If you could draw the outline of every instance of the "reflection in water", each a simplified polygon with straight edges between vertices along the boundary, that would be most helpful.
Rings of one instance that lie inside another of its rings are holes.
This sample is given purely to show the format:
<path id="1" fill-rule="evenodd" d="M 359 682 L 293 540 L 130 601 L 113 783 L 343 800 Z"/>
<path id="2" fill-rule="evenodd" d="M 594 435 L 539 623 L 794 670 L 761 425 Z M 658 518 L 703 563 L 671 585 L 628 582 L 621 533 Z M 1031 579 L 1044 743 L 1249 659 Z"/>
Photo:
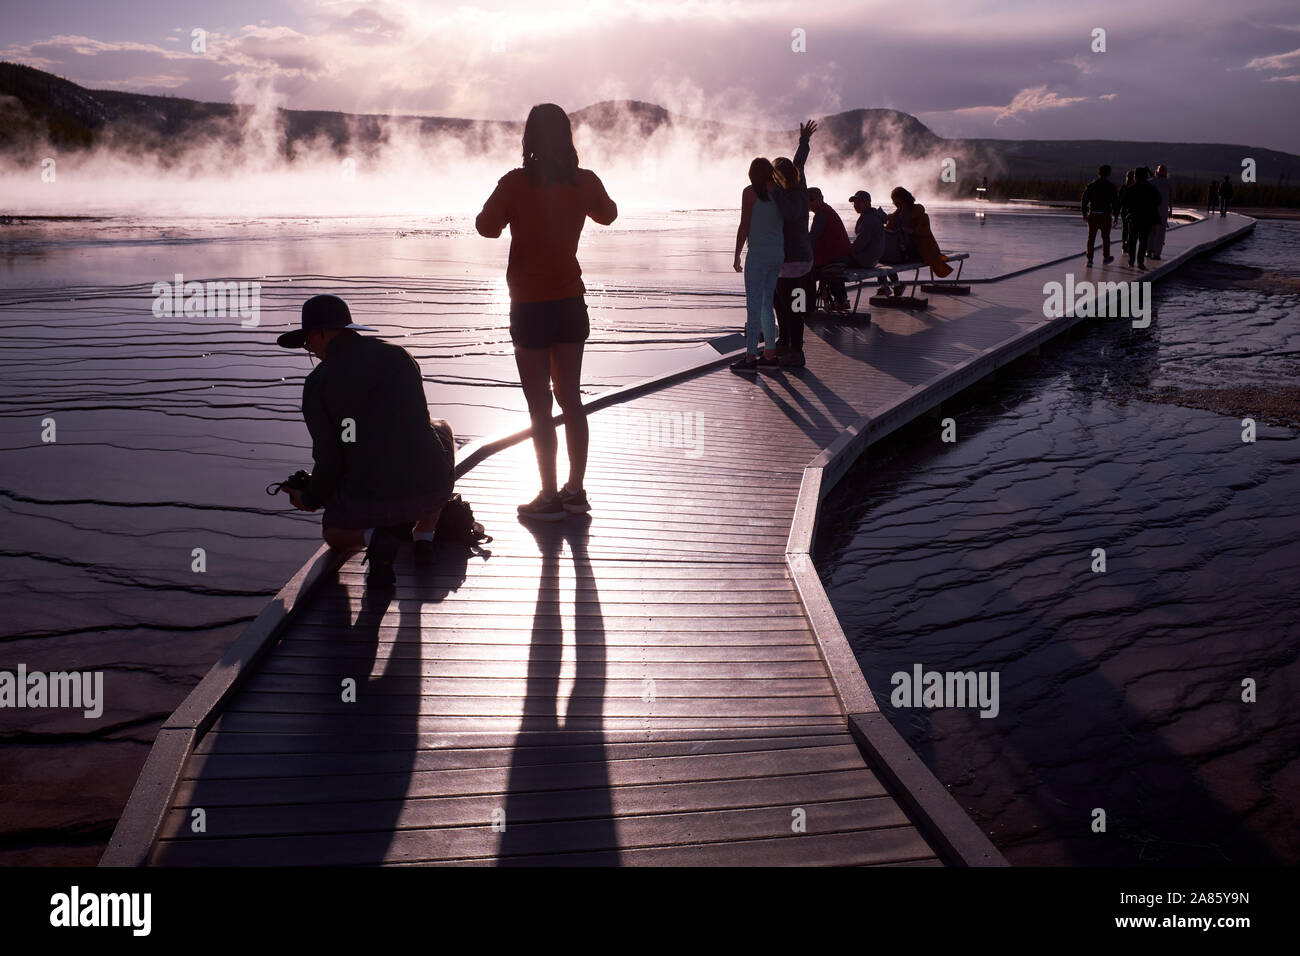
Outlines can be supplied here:
<path id="1" fill-rule="evenodd" d="M 1294 494 L 1300 421 L 1261 426 L 1256 444 L 1243 444 L 1238 416 L 1147 401 L 1153 391 L 1169 384 L 1205 389 L 1295 381 L 1299 325 L 1293 288 L 1300 227 L 1263 223 L 1253 238 L 1161 285 L 1156 324 L 1146 332 L 1104 322 L 1048 351 L 1039 366 L 957 412 L 958 443 L 942 446 L 920 425 L 852 472 L 827 505 L 818 559 L 827 590 L 878 701 L 889 701 L 892 674 L 920 663 L 928 670 L 1000 671 L 1001 714 L 986 721 L 968 710 L 887 710 L 896 726 L 1014 863 L 1161 864 L 1300 863 L 1300 791 L 1294 779 L 1300 720 L 1291 704 L 1300 692 L 1299 507 Z M 1283 281 L 1241 289 L 1233 260 L 1254 261 Z M 1109 816 L 1106 835 L 1091 833 L 1091 813 L 1100 806 Z M 1258 702 L 1242 703 L 1243 679 L 1259 685 Z M 1106 573 L 1092 571 L 1098 547 L 1106 549 Z"/>
<path id="2" fill-rule="evenodd" d="M 107 710 L 100 721 L 45 728 L 21 727 L 29 741 L 0 751 L 0 777 L 39 780 L 84 795 L 76 807 L 39 793 L 11 811 L 4 827 L 17 851 L 0 850 L 0 861 L 96 863 L 158 725 L 320 541 L 316 516 L 286 511 L 261 489 L 309 462 L 309 440 L 298 410 L 308 359 L 272 346 L 275 333 L 297 322 L 301 301 L 322 290 L 344 294 L 358 318 L 410 349 L 420 360 L 432 409 L 468 438 L 524 424 L 526 414 L 511 351 L 502 281 L 507 250 L 475 235 L 468 218 L 368 220 L 104 220 L 3 226 L 0 235 L 0 436 L 6 467 L 0 495 L 5 530 L 3 596 L 8 613 L 0 626 L 11 659 L 47 669 L 73 666 L 106 671 Z M 585 234 L 582 251 L 594 332 L 584 362 L 589 394 L 670 369 L 712 352 L 706 340 L 740 328 L 744 303 L 740 280 L 731 269 L 735 210 L 622 216 L 614 228 Z M 930 207 L 942 244 L 975 252 L 965 275 L 995 274 L 1082 247 L 1081 225 L 1074 215 L 993 211 L 981 222 L 970 210 Z M 261 281 L 260 324 L 248 329 L 228 317 L 154 318 L 152 286 L 179 273 L 189 278 Z M 1234 313 L 1232 335 L 1249 335 L 1254 314 Z M 57 442 L 39 441 L 46 417 L 57 422 Z M 195 547 L 206 551 L 206 572 L 190 570 Z"/>

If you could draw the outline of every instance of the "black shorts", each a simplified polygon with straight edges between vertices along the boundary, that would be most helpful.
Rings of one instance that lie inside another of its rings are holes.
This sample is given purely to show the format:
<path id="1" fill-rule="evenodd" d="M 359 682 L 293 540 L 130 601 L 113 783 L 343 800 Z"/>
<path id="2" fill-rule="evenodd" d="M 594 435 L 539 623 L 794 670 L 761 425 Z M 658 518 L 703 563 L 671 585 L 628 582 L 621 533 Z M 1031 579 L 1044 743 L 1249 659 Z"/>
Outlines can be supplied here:
<path id="1" fill-rule="evenodd" d="M 513 344 L 521 348 L 549 348 L 552 344 L 585 342 L 590 332 L 587 308 L 583 295 L 568 298 L 542 302 L 512 304 L 510 310 L 510 331 Z"/>

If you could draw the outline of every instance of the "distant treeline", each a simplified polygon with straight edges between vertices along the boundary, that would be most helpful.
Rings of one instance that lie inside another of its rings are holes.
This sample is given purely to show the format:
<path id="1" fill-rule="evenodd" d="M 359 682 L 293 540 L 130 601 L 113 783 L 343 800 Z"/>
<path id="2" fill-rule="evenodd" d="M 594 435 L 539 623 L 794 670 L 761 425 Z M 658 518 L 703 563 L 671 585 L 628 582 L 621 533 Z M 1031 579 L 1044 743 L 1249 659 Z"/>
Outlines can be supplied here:
<path id="1" fill-rule="evenodd" d="M 988 198 L 992 200 L 1021 199 L 1078 202 L 1086 182 L 1052 179 L 988 179 Z M 1233 180 L 1232 206 L 1267 208 L 1300 207 L 1300 187 L 1287 183 L 1241 183 L 1238 178 Z M 1207 177 L 1182 179 L 1174 175 L 1174 202 L 1184 206 L 1196 207 L 1206 205 L 1210 181 Z M 951 199 L 974 199 L 980 180 L 969 180 L 949 185 Z M 1119 186 L 1123 183 L 1123 171 L 1111 179 Z"/>

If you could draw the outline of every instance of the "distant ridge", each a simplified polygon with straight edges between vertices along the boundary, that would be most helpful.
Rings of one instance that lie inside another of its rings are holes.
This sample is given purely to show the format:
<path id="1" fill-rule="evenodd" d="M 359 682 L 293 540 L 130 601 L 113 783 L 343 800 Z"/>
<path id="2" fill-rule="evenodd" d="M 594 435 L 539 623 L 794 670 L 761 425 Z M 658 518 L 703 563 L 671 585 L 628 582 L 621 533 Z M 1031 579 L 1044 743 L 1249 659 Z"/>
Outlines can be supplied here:
<path id="1" fill-rule="evenodd" d="M 819 118 L 818 153 L 829 162 L 868 165 L 879 150 L 920 158 L 963 156 L 963 193 L 967 193 L 972 171 L 1003 181 L 1082 182 L 1093 175 L 1098 162 L 1109 162 L 1118 169 L 1166 162 L 1182 184 L 1239 173 L 1244 157 L 1256 159 L 1260 182 L 1290 190 L 1300 183 L 1300 155 L 1234 144 L 1144 143 L 1096 140 L 1064 141 L 976 139 L 948 139 L 938 136 L 913 115 L 889 109 L 855 109 Z M 0 61 L 0 152 L 29 158 L 44 142 L 61 149 L 80 149 L 102 144 L 163 153 L 180 137 L 236 131 L 248 107 L 118 91 L 92 90 L 30 66 Z M 373 148 L 383 143 L 386 129 L 394 128 L 426 134 L 451 134 L 487 142 L 500 135 L 519 136 L 523 121 L 475 120 L 448 117 L 400 116 L 286 109 L 277 111 L 284 129 L 283 154 L 291 159 L 302 145 L 323 140 L 338 151 Z M 725 136 L 760 150 L 778 140 L 793 145 L 793 132 L 755 130 L 714 120 L 679 116 L 656 104 L 631 100 L 598 102 L 569 113 L 575 127 L 647 138 L 667 129 L 700 135 L 705 143 Z"/>

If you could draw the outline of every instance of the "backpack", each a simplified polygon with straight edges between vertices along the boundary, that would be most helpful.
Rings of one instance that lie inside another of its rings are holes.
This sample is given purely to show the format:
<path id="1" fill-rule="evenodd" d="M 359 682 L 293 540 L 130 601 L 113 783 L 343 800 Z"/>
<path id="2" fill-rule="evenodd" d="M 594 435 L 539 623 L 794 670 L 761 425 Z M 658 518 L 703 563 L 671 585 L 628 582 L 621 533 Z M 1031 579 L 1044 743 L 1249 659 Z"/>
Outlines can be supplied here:
<path id="1" fill-rule="evenodd" d="M 438 520 L 435 532 L 435 540 L 447 544 L 458 544 L 469 548 L 477 554 L 481 549 L 481 545 L 492 542 L 493 538 L 485 533 L 483 525 L 475 520 L 472 509 L 468 502 L 464 501 L 459 493 L 454 493 L 444 506 Z"/>

